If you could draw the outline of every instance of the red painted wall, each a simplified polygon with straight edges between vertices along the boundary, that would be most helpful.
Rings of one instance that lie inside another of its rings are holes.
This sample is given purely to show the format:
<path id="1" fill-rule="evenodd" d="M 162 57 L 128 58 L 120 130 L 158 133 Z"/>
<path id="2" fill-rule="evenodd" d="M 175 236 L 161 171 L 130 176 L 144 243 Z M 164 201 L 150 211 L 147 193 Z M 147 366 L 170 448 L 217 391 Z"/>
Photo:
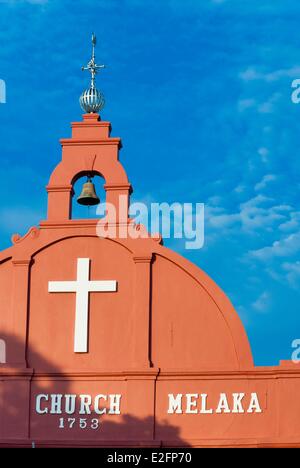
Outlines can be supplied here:
<path id="1" fill-rule="evenodd" d="M 79 176 L 92 170 L 104 177 L 107 200 L 118 208 L 119 195 L 123 195 L 128 206 L 131 189 L 127 176 L 118 159 L 121 140 L 109 136 L 110 124 L 99 120 L 98 115 L 85 115 L 83 121 L 72 124 L 73 132 L 71 139 L 62 140 L 63 154 L 62 160 L 53 172 L 48 187 L 48 218 L 37 227 L 31 228 L 24 237 L 13 235 L 13 246 L 0 254 L 0 339 L 5 340 L 7 362 L 0 365 L 0 446 L 30 446 L 33 441 L 40 446 L 300 446 L 300 405 L 298 397 L 300 390 L 300 372 L 297 365 L 287 362 L 277 367 L 255 368 L 247 337 L 240 320 L 227 297 L 205 273 L 180 256 L 162 246 L 160 238 L 99 238 L 97 234 L 97 220 L 72 220 L 70 211 L 73 183 Z M 76 281 L 77 258 L 90 258 L 90 280 L 117 280 L 117 292 L 89 294 L 88 353 L 74 353 L 75 293 L 48 293 L 48 281 Z M 120 225 L 126 231 L 131 224 L 126 209 Z M 70 415 L 65 403 L 74 399 L 75 406 Z M 171 398 L 180 398 L 181 404 L 170 408 Z M 239 394 L 242 402 L 235 408 L 233 394 Z M 111 403 L 119 394 L 121 400 L 117 410 Z M 250 400 L 257 397 L 257 405 L 251 408 Z M 104 222 L 110 226 L 114 223 L 108 216 Z"/>

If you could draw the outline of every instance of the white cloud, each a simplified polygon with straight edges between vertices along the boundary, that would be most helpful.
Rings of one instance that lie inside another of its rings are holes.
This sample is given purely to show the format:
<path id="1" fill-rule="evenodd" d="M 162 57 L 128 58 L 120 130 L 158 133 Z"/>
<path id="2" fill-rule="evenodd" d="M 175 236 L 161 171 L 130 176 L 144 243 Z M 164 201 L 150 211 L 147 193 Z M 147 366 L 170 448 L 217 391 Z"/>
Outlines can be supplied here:
<path id="1" fill-rule="evenodd" d="M 237 105 L 238 112 L 241 113 L 251 109 L 255 110 L 261 114 L 269 114 L 275 111 L 275 105 L 279 102 L 282 95 L 278 92 L 274 92 L 266 101 L 261 101 L 261 102 L 256 99 L 251 98 L 247 98 L 238 100 Z"/>
<path id="2" fill-rule="evenodd" d="M 264 291 L 257 299 L 256 301 L 252 303 L 252 306 L 254 310 L 260 313 L 268 312 L 267 311 L 271 305 L 271 298 L 270 294 L 266 291 Z"/>
<path id="3" fill-rule="evenodd" d="M 211 226 L 215 228 L 224 228 L 232 226 L 235 224 L 240 221 L 240 217 L 238 213 L 234 214 L 220 214 L 216 216 L 212 216 L 209 220 Z"/>
<path id="4" fill-rule="evenodd" d="M 283 263 L 282 267 L 283 269 L 286 273 L 286 277 L 291 287 L 298 289 L 300 284 L 300 261 L 296 261 L 298 262 L 291 263 L 287 262 Z"/>
<path id="5" fill-rule="evenodd" d="M 244 81 L 250 81 L 254 80 L 259 79 L 259 73 L 254 69 L 256 68 L 248 67 L 245 71 L 241 72 L 239 76 Z"/>
<path id="6" fill-rule="evenodd" d="M 220 205 L 221 201 L 222 203 L 222 198 L 219 196 L 213 196 L 209 198 L 207 202 L 209 205 L 216 206 Z"/>
<path id="7" fill-rule="evenodd" d="M 268 183 L 276 180 L 278 178 L 273 174 L 268 174 L 264 176 L 260 182 L 255 185 L 255 191 L 259 191 L 265 189 Z"/>
<path id="8" fill-rule="evenodd" d="M 258 106 L 258 112 L 262 114 L 268 114 L 274 112 L 275 106 L 275 105 L 279 100 L 281 96 L 281 94 L 277 92 L 276 92 L 266 101 L 262 103 Z"/>
<path id="9" fill-rule="evenodd" d="M 263 163 L 267 163 L 268 162 L 269 154 L 269 150 L 265 147 L 261 147 L 258 149 L 258 153 L 261 157 L 261 159 Z"/>
<path id="10" fill-rule="evenodd" d="M 295 66 L 290 68 L 274 70 L 270 72 L 263 72 L 259 71 L 254 67 L 249 67 L 239 75 L 242 80 L 248 82 L 248 81 L 261 80 L 267 82 L 272 82 L 277 81 L 283 78 L 292 78 L 300 76 L 300 66 Z"/>
<path id="11" fill-rule="evenodd" d="M 273 199 L 260 194 L 240 204 L 238 212 L 230 213 L 220 207 L 210 206 L 206 206 L 206 216 L 209 227 L 219 229 L 230 228 L 239 232 L 242 230 L 245 232 L 256 232 L 268 228 L 272 228 L 277 223 L 282 223 L 288 220 L 289 212 L 292 208 L 287 205 L 271 205 Z"/>
<path id="12" fill-rule="evenodd" d="M 249 98 L 247 99 L 242 99 L 238 101 L 238 110 L 239 112 L 243 112 L 249 109 L 257 107 L 257 102 L 255 99 Z"/>
<path id="13" fill-rule="evenodd" d="M 279 225 L 279 230 L 283 232 L 294 232 L 298 230 L 300 231 L 300 213 L 299 211 L 295 211 L 290 213 L 290 219 L 285 222 Z"/>
<path id="14" fill-rule="evenodd" d="M 276 240 L 272 245 L 256 250 L 249 252 L 249 256 L 265 262 L 269 261 L 277 257 L 288 257 L 294 255 L 300 251 L 300 232 L 290 234 L 290 235 L 280 240 Z"/>
<path id="15" fill-rule="evenodd" d="M 247 230 L 263 229 L 269 226 L 271 227 L 276 221 L 284 220 L 285 215 L 280 213 L 281 209 L 279 205 L 277 207 L 276 205 L 269 207 L 263 206 L 263 205 L 272 201 L 272 200 L 268 198 L 261 195 L 259 195 L 240 205 L 241 208 L 240 215 L 243 228 Z"/>
<path id="16" fill-rule="evenodd" d="M 244 192 L 246 189 L 247 188 L 246 185 L 242 184 L 239 184 L 236 188 L 235 186 L 234 192 L 239 194 Z"/>

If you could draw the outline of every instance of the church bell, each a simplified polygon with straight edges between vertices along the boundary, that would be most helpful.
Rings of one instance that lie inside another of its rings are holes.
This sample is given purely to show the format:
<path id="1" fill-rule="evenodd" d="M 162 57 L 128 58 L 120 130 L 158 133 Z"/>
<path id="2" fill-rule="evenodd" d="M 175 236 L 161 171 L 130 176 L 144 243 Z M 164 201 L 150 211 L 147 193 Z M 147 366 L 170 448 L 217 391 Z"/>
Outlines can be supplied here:
<path id="1" fill-rule="evenodd" d="M 77 202 L 82 205 L 87 206 L 91 206 L 96 205 L 100 203 L 100 200 L 96 193 L 94 184 L 92 182 L 90 177 L 88 177 L 87 182 L 83 184 L 82 192 L 81 193 L 77 199 Z"/>

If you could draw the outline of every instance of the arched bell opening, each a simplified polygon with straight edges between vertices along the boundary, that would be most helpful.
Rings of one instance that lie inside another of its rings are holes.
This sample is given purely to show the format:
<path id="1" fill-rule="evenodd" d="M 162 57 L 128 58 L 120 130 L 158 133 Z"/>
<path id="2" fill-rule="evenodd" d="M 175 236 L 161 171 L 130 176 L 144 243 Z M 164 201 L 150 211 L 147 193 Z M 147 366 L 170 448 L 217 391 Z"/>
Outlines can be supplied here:
<path id="1" fill-rule="evenodd" d="M 105 216 L 105 211 L 106 193 L 104 187 L 105 180 L 99 173 L 86 171 L 77 175 L 72 182 L 73 192 L 71 208 L 71 219 L 98 219 Z"/>

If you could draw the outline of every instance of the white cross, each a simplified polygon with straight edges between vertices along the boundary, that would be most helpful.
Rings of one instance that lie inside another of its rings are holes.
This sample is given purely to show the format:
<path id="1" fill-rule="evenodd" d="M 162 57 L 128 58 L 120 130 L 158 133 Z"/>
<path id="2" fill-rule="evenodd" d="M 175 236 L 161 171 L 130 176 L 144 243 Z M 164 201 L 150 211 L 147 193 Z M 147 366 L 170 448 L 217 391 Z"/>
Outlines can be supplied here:
<path id="1" fill-rule="evenodd" d="M 75 323 L 74 346 L 74 353 L 86 353 L 88 346 L 88 327 L 89 305 L 89 292 L 113 292 L 117 291 L 117 283 L 115 280 L 101 281 L 89 281 L 90 269 L 90 258 L 77 258 L 77 281 L 49 281 L 48 286 L 48 292 L 51 293 L 55 292 L 62 293 L 71 292 L 76 293 L 76 306 Z"/>

